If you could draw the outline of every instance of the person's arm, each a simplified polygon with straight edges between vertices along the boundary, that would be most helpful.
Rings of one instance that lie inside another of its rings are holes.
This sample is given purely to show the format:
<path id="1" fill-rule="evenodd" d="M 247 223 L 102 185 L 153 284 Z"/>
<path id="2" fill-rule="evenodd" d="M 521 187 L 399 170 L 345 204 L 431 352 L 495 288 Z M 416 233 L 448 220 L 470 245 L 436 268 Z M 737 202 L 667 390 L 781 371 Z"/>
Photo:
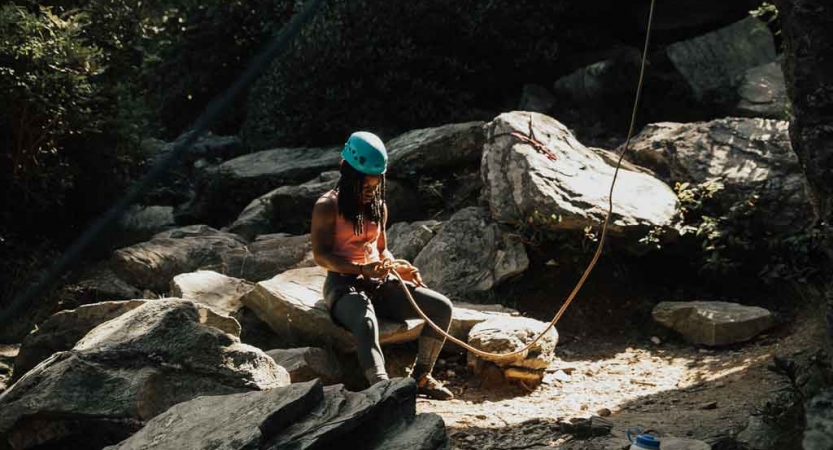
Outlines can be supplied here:
<path id="1" fill-rule="evenodd" d="M 311 232 L 312 249 L 315 262 L 326 269 L 341 273 L 350 274 L 362 274 L 362 266 L 335 255 L 331 252 L 333 251 L 336 218 L 336 203 L 335 199 L 328 197 L 322 197 L 315 204 L 312 217 Z"/>
<path id="2" fill-rule="evenodd" d="M 381 229 L 380 235 L 377 241 L 377 246 L 380 255 L 380 259 L 383 260 L 390 259 L 392 262 L 395 258 L 389 250 L 387 246 L 386 230 L 388 213 L 387 205 L 385 202 L 383 205 Z"/>

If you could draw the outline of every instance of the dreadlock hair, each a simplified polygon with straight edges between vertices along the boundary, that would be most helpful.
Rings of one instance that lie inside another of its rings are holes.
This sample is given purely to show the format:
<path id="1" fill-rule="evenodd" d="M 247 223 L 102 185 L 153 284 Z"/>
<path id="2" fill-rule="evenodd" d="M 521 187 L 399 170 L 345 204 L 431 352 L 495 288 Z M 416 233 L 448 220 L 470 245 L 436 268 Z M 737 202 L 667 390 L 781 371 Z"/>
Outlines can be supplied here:
<path id="1" fill-rule="evenodd" d="M 373 222 L 381 222 L 383 207 L 385 200 L 385 174 L 381 175 L 380 184 L 371 202 L 365 205 L 362 204 L 362 191 L 365 175 L 352 167 L 344 160 L 340 168 L 340 177 L 336 190 L 338 194 L 337 200 L 339 213 L 346 219 L 352 221 L 354 225 L 354 235 L 361 235 L 364 231 L 364 224 L 366 217 Z"/>

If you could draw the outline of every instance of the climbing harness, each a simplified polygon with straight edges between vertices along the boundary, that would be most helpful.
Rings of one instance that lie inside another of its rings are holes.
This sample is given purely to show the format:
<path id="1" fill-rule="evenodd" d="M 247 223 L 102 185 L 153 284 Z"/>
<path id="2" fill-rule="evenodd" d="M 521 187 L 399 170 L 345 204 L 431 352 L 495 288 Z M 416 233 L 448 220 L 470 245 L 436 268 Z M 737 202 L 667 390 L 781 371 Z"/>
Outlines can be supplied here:
<path id="1" fill-rule="evenodd" d="M 478 349 L 452 336 L 432 321 L 419 307 L 396 269 L 402 267 L 409 267 L 410 263 L 403 260 L 385 261 L 382 266 L 388 273 L 392 273 L 399 281 L 411 304 L 425 322 L 436 331 L 454 343 L 479 356 L 492 360 L 513 359 L 518 356 L 526 356 L 528 351 L 558 322 L 585 282 L 598 260 L 602 252 L 609 220 L 612 214 L 613 206 L 613 191 L 621 164 L 634 130 L 637 111 L 643 83 L 646 60 L 655 5 L 656 0 L 652 0 L 649 11 L 649 16 L 636 94 L 629 128 L 626 140 L 620 151 L 610 188 L 608 199 L 608 210 L 603 223 L 596 252 L 577 284 L 564 303 L 544 330 L 522 349 L 507 353 L 493 353 Z M 555 156 L 541 143 L 534 137 L 530 118 L 530 136 L 525 136 L 516 132 L 508 134 L 530 145 L 538 151 L 545 154 L 551 160 L 556 160 Z"/>

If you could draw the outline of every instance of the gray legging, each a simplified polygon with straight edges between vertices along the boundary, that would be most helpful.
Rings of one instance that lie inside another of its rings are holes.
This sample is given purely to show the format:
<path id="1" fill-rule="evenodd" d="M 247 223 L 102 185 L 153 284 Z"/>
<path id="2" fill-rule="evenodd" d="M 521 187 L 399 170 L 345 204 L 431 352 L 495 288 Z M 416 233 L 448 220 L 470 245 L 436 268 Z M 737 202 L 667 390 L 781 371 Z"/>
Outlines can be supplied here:
<path id="1" fill-rule="evenodd" d="M 384 359 L 379 341 L 379 331 L 377 316 L 398 320 L 420 318 L 402 290 L 399 280 L 392 277 L 383 282 L 373 282 L 364 280 L 354 275 L 344 275 L 334 272 L 329 272 L 323 288 L 324 298 L 331 306 L 331 314 L 337 323 L 343 326 L 356 336 L 358 342 L 357 350 L 360 366 L 366 371 L 375 368 L 384 370 Z M 448 330 L 452 317 L 452 302 L 440 293 L 406 282 L 407 286 L 418 305 L 428 317 L 444 330 Z M 424 326 L 420 337 L 430 337 L 441 341 L 445 338 L 428 325 Z"/>

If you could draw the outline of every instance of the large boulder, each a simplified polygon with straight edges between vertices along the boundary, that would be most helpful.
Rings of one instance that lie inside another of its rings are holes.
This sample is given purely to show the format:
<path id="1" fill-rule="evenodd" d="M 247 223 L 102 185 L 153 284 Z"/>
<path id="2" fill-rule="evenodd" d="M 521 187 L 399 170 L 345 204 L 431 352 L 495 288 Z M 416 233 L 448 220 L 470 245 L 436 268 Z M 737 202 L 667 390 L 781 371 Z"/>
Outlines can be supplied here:
<path id="1" fill-rule="evenodd" d="M 25 338 L 15 359 L 13 381 L 17 380 L 38 364 L 53 354 L 62 351 L 70 350 L 79 340 L 91 330 L 103 323 L 145 304 L 147 300 L 130 300 L 126 301 L 111 301 L 84 305 L 72 310 L 66 310 L 58 312 L 42 323 Z"/>
<path id="2" fill-rule="evenodd" d="M 803 442 L 803 450 L 820 450 L 833 448 L 833 391 L 828 389 L 813 398 L 808 402 L 806 412 L 806 418 L 807 424 Z"/>
<path id="3" fill-rule="evenodd" d="M 483 122 L 470 122 L 464 123 L 444 125 L 439 127 L 413 130 L 403 134 L 387 142 L 386 146 L 389 156 L 389 176 L 393 178 L 403 178 L 417 174 L 468 165 L 479 161 L 481 155 L 484 136 L 483 129 Z"/>
<path id="4" fill-rule="evenodd" d="M 743 76 L 737 90 L 740 99 L 735 108 L 739 116 L 760 117 L 787 120 L 789 105 L 783 73 L 780 62 L 775 61 L 748 69 Z"/>
<path id="5" fill-rule="evenodd" d="M 632 161 L 650 168 L 668 183 L 685 182 L 696 184 L 715 178 L 720 180 L 726 189 L 717 197 L 726 209 L 739 202 L 746 202 L 756 195 L 755 206 L 772 214 L 763 214 L 761 218 L 769 229 L 784 231 L 799 229 L 806 225 L 812 216 L 809 200 L 805 191 L 805 179 L 798 160 L 792 150 L 787 132 L 788 122 L 766 119 L 738 118 L 724 118 L 708 122 L 686 123 L 665 122 L 647 125 L 633 140 L 628 156 Z"/>
<path id="6" fill-rule="evenodd" d="M 192 272 L 200 269 L 217 268 L 223 263 L 222 255 L 231 250 L 245 248 L 245 242 L 237 235 L 221 232 L 206 226 L 198 225 L 180 228 L 157 234 L 151 240 L 115 251 L 111 259 L 111 267 L 117 275 L 132 285 L 160 292 L 167 290 L 172 279 L 178 274 Z"/>
<path id="7" fill-rule="evenodd" d="M 289 374 L 260 350 L 240 343 L 238 338 L 206 323 L 204 315 L 196 303 L 180 300 L 158 300 L 149 302 L 100 325 L 88 333 L 69 351 L 56 353 L 30 371 L 0 396 L 0 442 L 3 448 L 27 449 L 36 447 L 94 449 L 119 442 L 137 431 L 149 420 L 176 404 L 204 395 L 220 395 L 275 388 L 289 384 Z"/>
<path id="8" fill-rule="evenodd" d="M 482 292 L 490 290 L 509 278 L 526 270 L 530 263 L 520 236 L 506 232 L 496 223 L 491 220 L 486 209 L 477 207 L 468 207 L 454 214 L 444 225 L 441 230 L 418 255 L 413 264 L 420 269 L 423 279 L 428 286 L 445 294 L 456 294 Z"/>
<path id="9" fill-rule="evenodd" d="M 772 34 L 765 24 L 756 18 L 750 17 L 731 25 L 695 38 L 668 45 L 666 52 L 670 60 L 687 81 L 695 96 L 701 100 L 722 102 L 731 99 L 731 94 L 740 79 L 748 69 L 775 61 L 776 57 L 774 42 Z"/>
<path id="10" fill-rule="evenodd" d="M 409 223 L 401 222 L 390 225 L 386 231 L 387 246 L 395 258 L 409 261 L 413 261 L 421 251 L 435 235 L 441 226 L 441 222 L 432 220 Z"/>
<path id="11" fill-rule="evenodd" d="M 785 48 L 783 69 L 791 106 L 790 136 L 793 149 L 798 156 L 812 192 L 811 198 L 817 217 L 828 224 L 827 229 L 828 242 L 833 243 L 833 227 L 829 226 L 833 213 L 833 129 L 830 125 L 833 121 L 833 68 L 829 63 L 829 55 L 833 54 L 833 28 L 829 19 L 833 13 L 833 6 L 826 0 L 776 0 Z M 828 244 L 828 254 L 833 260 L 833 244 Z M 833 311 L 829 311 L 829 317 L 833 328 Z"/>
<path id="12" fill-rule="evenodd" d="M 502 114 L 487 125 L 487 138 L 482 159 L 483 198 L 488 201 L 492 217 L 501 222 L 515 224 L 529 220 L 535 216 L 552 218 L 552 229 L 581 230 L 587 226 L 601 224 L 608 210 L 608 195 L 614 170 L 603 158 L 581 144 L 565 126 L 551 117 L 535 113 L 512 112 Z M 623 232 L 628 229 L 669 225 L 674 215 L 678 199 L 675 193 L 664 183 L 646 174 L 620 169 L 614 193 L 610 232 Z M 547 150 L 546 155 L 511 133 L 528 136 L 531 125 L 535 136 Z"/>
<path id="13" fill-rule="evenodd" d="M 579 69 L 558 79 L 554 84 L 554 90 L 561 97 L 577 102 L 597 103 L 601 101 L 609 102 L 611 98 L 620 98 L 624 96 L 632 97 L 632 90 L 638 79 L 640 62 L 640 51 L 634 48 L 628 47 L 616 51 L 609 57 Z"/>
<path id="14" fill-rule="evenodd" d="M 712 346 L 718 346 L 738 343 L 750 340 L 761 332 L 771 328 L 774 324 L 774 318 L 771 312 L 761 307 L 746 306 L 735 303 L 711 301 L 695 301 L 691 302 L 661 302 L 652 310 L 652 316 L 655 321 L 680 333 L 688 342 Z"/>
<path id="15" fill-rule="evenodd" d="M 349 392 L 341 386 L 322 387 L 319 382 L 307 382 L 262 392 L 254 392 L 214 397 L 203 397 L 177 405 L 151 421 L 131 438 L 107 450 L 125 450 L 150 448 L 178 450 L 184 448 L 201 450 L 262 448 L 267 450 L 335 448 L 350 443 L 351 448 L 437 450 L 446 446 L 447 438 L 443 421 L 435 414 L 415 414 L 415 384 L 412 380 L 401 379 L 382 382 L 362 392 Z"/>
<path id="16" fill-rule="evenodd" d="M 503 357 L 487 357 L 468 352 L 468 364 L 477 375 L 485 375 L 496 366 L 500 369 L 505 380 L 522 382 L 528 386 L 537 386 L 543 379 L 546 367 L 552 362 L 559 335 L 554 326 L 531 348 L 511 358 Z M 480 350 L 493 353 L 504 354 L 520 350 L 543 332 L 549 324 L 529 318 L 505 316 L 491 318 L 475 325 L 469 332 L 468 344 Z"/>
<path id="17" fill-rule="evenodd" d="M 180 207 L 176 212 L 178 223 L 205 223 L 216 226 L 224 225 L 234 220 L 252 199 L 267 193 L 281 186 L 299 184 L 307 181 L 323 172 L 337 168 L 340 158 L 339 147 L 323 147 L 321 148 L 278 148 L 244 155 L 202 170 L 198 178 L 196 194 L 192 201 Z"/>
<path id="18" fill-rule="evenodd" d="M 243 306 L 240 298 L 254 288 L 253 284 L 244 280 L 223 275 L 213 271 L 206 270 L 177 275 L 171 282 L 170 292 L 172 296 L 196 302 L 209 307 L 220 314 L 233 317 Z"/>
<path id="19" fill-rule="evenodd" d="M 339 171 L 327 171 L 312 179 L 299 185 L 282 186 L 265 194 L 250 202 L 233 224 L 227 230 L 240 235 L 250 240 L 259 235 L 281 231 L 301 233 L 308 232 L 313 207 L 317 199 L 326 192 L 336 187 L 339 177 Z"/>
<path id="20" fill-rule="evenodd" d="M 285 348 L 305 346 L 321 346 L 346 352 L 354 350 L 356 345 L 355 337 L 346 329 L 334 323 L 322 293 L 326 270 L 319 267 L 290 270 L 257 284 L 255 289 L 242 298 L 243 303 L 272 328 L 275 333 L 283 338 Z M 379 323 L 379 337 L 382 344 L 405 342 L 415 340 L 420 334 L 423 324 L 423 320 L 410 320 L 403 322 L 392 322 L 381 319 Z"/>
<path id="21" fill-rule="evenodd" d="M 254 242 L 243 248 L 236 248 L 222 254 L 222 268 L 225 274 L 250 281 L 256 282 L 266 280 L 284 271 L 297 268 L 310 267 L 315 266 L 311 246 L 310 235 L 295 236 L 282 234 L 260 235 Z"/>
<path id="22" fill-rule="evenodd" d="M 146 206 L 134 205 L 123 214 L 119 220 L 119 225 L 120 231 L 119 240 L 130 244 L 148 239 L 160 232 L 176 227 L 174 215 L 174 207 L 170 206 Z"/>

